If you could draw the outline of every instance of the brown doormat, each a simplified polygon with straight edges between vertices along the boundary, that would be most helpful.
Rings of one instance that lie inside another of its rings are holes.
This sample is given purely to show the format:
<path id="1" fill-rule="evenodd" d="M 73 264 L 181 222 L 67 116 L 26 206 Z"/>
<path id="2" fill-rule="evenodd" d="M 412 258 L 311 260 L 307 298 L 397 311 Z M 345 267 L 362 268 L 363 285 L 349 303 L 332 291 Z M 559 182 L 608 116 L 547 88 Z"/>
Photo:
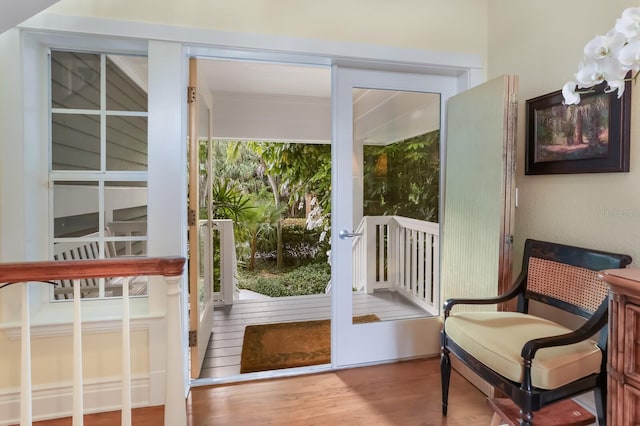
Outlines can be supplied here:
<path id="1" fill-rule="evenodd" d="M 316 320 L 314 321 L 292 322 L 246 326 L 245 330 L 241 356 L 240 372 L 245 373 L 306 366 L 331 363 L 331 352 L 330 348 L 331 336 L 330 320 Z M 353 317 L 353 323 L 375 322 L 381 320 L 374 314 Z"/>

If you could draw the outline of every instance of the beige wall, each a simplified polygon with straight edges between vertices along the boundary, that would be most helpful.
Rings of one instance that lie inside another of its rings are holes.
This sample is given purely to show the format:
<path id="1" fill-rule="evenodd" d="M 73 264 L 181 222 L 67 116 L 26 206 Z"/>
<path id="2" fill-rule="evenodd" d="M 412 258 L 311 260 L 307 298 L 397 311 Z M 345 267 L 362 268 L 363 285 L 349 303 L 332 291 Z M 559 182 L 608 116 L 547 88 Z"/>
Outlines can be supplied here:
<path id="1" fill-rule="evenodd" d="M 517 140 L 517 184 L 519 188 L 519 205 L 516 215 L 516 245 L 514 254 L 517 264 L 513 266 L 518 272 L 524 238 L 535 238 L 631 254 L 637 265 L 640 261 L 640 143 L 640 120 L 635 120 L 631 132 L 631 164 L 629 173 L 610 173 L 532 176 L 524 176 L 525 112 L 525 100 L 560 89 L 565 82 L 572 79 L 580 62 L 584 45 L 598 34 L 603 34 L 614 26 L 616 19 L 625 7 L 637 6 L 636 2 L 619 0 L 562 0 L 538 0 L 534 2 L 522 0 L 489 0 L 489 49 L 487 74 L 489 78 L 508 73 L 520 75 L 520 98 Z M 640 114 L 640 87 L 636 87 L 632 102 L 632 123 Z"/>
<path id="2" fill-rule="evenodd" d="M 452 2 L 437 0 L 326 0 L 322 1 L 308 0 L 138 0 L 112 0 L 108 1 L 88 0 L 62 0 L 47 10 L 54 13 L 99 17 L 245 33 L 252 33 L 408 48 L 416 48 L 449 52 L 477 54 L 486 59 L 487 41 L 486 36 L 487 0 L 457 0 Z"/>
<path id="3" fill-rule="evenodd" d="M 71 336 L 42 337 L 32 337 L 32 382 L 35 386 L 40 385 L 50 385 L 54 383 L 61 383 L 70 384 L 73 379 L 73 344 Z M 96 333 L 94 334 L 83 334 L 83 378 L 87 381 L 103 378 L 119 377 L 122 373 L 121 360 L 121 333 Z M 20 340 L 8 340 L 6 333 L 0 333 L 0 346 L 2 350 L 0 357 L 0 371 L 6 372 L 0 382 L 0 389 L 20 387 Z M 132 350 L 131 369 L 133 376 L 149 374 L 149 359 L 148 331 L 131 331 Z"/>

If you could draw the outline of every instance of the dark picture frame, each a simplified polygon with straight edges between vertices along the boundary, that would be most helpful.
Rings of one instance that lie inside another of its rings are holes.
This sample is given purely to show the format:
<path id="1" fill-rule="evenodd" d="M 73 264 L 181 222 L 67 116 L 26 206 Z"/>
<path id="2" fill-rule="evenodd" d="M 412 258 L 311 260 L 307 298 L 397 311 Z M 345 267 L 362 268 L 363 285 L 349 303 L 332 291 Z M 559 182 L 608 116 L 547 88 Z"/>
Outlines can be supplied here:
<path id="1" fill-rule="evenodd" d="M 605 93 L 606 83 L 596 86 L 593 91 L 581 95 L 581 102 L 577 105 L 564 105 L 561 90 L 526 100 L 526 118 L 525 175 L 582 173 L 629 172 L 630 119 L 631 101 L 631 85 L 627 81 L 623 95 L 619 100 L 616 92 Z"/>

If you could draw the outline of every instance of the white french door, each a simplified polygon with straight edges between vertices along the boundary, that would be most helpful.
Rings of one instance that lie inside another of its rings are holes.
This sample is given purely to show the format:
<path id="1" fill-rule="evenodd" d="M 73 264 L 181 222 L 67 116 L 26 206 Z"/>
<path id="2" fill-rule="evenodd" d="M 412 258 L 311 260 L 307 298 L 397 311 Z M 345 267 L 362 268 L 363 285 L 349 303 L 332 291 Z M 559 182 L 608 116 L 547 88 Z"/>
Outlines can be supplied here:
<path id="1" fill-rule="evenodd" d="M 212 214 L 212 122 L 210 97 L 206 92 L 197 90 L 198 84 L 197 74 L 198 62 L 194 57 L 189 59 L 189 91 L 190 97 L 188 105 L 189 123 L 189 212 L 189 321 L 190 373 L 192 380 L 199 377 L 213 328 L 214 284 L 214 271 L 213 260 L 214 254 Z"/>
<path id="2" fill-rule="evenodd" d="M 431 130 L 439 130 L 441 141 L 445 140 L 444 129 L 444 107 L 448 98 L 456 94 L 458 86 L 456 77 L 353 69 L 334 66 L 332 99 L 334 130 L 332 141 L 332 288 L 333 295 L 332 316 L 332 365 L 337 368 L 361 364 L 381 362 L 438 353 L 440 321 L 438 315 L 413 315 L 411 319 L 392 319 L 373 311 L 362 311 L 362 303 L 356 305 L 356 297 L 363 297 L 366 305 L 371 297 L 398 299 L 394 291 L 362 291 L 354 285 L 354 271 L 361 267 L 354 264 L 354 234 L 365 212 L 363 208 L 364 196 L 363 166 L 364 154 L 367 145 L 385 145 L 400 142 Z M 353 316 L 375 313 L 380 321 L 354 324 Z M 390 266 L 385 266 L 382 274 L 386 274 Z M 342 239 L 337 235 L 342 231 Z"/>

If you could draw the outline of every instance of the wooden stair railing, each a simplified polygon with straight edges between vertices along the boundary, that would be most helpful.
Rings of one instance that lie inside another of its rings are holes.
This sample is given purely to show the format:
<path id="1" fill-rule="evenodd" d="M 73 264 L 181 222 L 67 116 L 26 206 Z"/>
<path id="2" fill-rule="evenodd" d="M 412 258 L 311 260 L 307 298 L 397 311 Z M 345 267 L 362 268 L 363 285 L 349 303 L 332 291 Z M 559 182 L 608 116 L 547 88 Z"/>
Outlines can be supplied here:
<path id="1" fill-rule="evenodd" d="M 186 411 L 184 389 L 183 360 L 179 349 L 182 345 L 180 322 L 180 279 L 183 273 L 185 258 L 179 257 L 129 257 L 109 259 L 70 261 L 51 261 L 8 263 L 0 263 L 0 289 L 11 284 L 34 282 L 42 282 L 52 284 L 57 280 L 69 279 L 74 280 L 73 366 L 73 426 L 83 425 L 83 402 L 80 279 L 92 278 L 126 277 L 123 283 L 122 354 L 122 425 L 131 425 L 131 399 L 130 322 L 128 290 L 129 286 L 129 277 L 140 276 L 163 276 L 167 284 L 167 347 L 165 397 L 165 425 L 186 426 Z M 32 388 L 31 377 L 30 320 L 27 285 L 22 289 L 21 336 L 21 394 L 20 425 L 32 425 Z"/>

